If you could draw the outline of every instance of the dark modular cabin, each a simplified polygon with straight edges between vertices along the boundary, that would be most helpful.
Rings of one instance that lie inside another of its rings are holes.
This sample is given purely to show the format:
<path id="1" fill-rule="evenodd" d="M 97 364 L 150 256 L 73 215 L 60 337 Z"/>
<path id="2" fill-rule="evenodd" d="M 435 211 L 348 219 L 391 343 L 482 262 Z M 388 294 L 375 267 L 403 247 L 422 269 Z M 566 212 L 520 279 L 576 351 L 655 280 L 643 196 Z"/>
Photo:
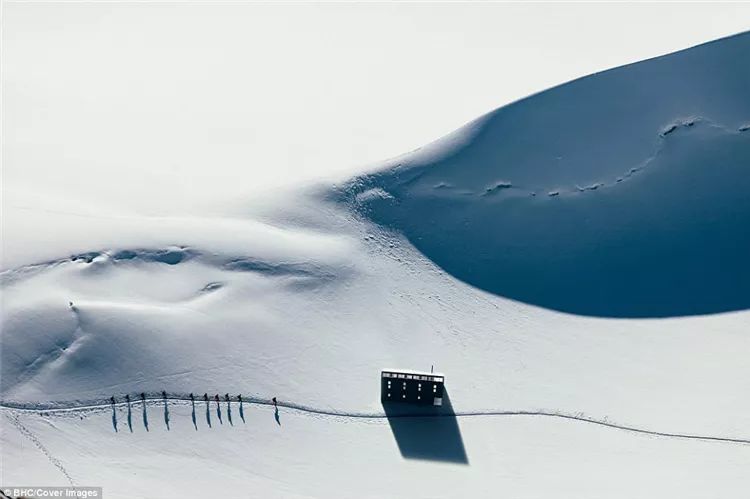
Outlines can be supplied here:
<path id="1" fill-rule="evenodd" d="M 443 402 L 444 378 L 443 374 L 412 371 L 386 369 L 381 372 L 381 401 L 386 402 L 398 402 L 425 405 L 441 406 Z"/>

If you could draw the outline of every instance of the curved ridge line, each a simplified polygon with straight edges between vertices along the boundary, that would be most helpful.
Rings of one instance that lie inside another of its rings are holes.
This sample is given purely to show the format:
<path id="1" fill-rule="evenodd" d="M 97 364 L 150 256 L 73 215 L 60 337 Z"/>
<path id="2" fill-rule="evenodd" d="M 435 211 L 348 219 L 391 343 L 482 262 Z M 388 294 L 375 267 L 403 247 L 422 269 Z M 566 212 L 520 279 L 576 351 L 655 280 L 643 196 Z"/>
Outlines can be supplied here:
<path id="1" fill-rule="evenodd" d="M 750 125 L 743 125 L 736 129 L 704 116 L 697 115 L 688 117 L 675 117 L 659 131 L 657 140 L 651 150 L 650 154 L 623 173 L 607 180 L 601 180 L 590 183 L 586 181 L 584 186 L 574 182 L 573 186 L 559 187 L 549 187 L 534 189 L 514 184 L 510 181 L 493 184 L 483 190 L 464 190 L 463 193 L 478 198 L 492 198 L 497 192 L 507 189 L 518 191 L 527 196 L 535 196 L 546 193 L 547 197 L 554 197 L 561 194 L 570 195 L 578 195 L 601 188 L 605 189 L 614 188 L 644 171 L 662 154 L 672 134 L 699 124 L 710 128 L 719 130 L 725 134 L 732 135 L 750 130 Z M 423 169 L 404 180 L 400 180 L 399 176 L 406 161 L 402 160 L 396 164 L 371 173 L 364 173 L 341 187 L 343 194 L 352 201 L 356 201 L 357 196 L 373 188 L 373 181 L 379 178 L 386 178 L 389 174 L 394 180 L 394 184 L 400 188 L 407 187 L 425 174 L 424 165 L 418 164 L 414 168 Z M 392 197 L 391 191 L 382 186 L 376 187 L 382 189 Z M 504 106 L 488 113 L 493 114 L 506 106 Z M 413 153 L 406 153 L 402 156 L 407 156 Z"/>
<path id="2" fill-rule="evenodd" d="M 118 248 L 99 249 L 76 253 L 66 257 L 23 265 L 16 267 L 0 270 L 0 285 L 9 285 L 48 270 L 73 263 L 83 262 L 89 265 L 98 257 L 106 257 L 106 264 L 110 265 L 132 261 L 177 265 L 192 259 L 231 272 L 253 272 L 271 275 L 296 275 L 308 277 L 317 277 L 330 279 L 334 275 L 327 269 L 325 264 L 294 260 L 273 262 L 261 257 L 246 255 L 221 255 L 186 245 L 167 245 L 160 247 Z M 170 261 L 159 258 L 168 258 L 172 254 L 179 255 L 179 260 Z"/>
<path id="3" fill-rule="evenodd" d="M 278 401 L 277 406 L 300 412 L 317 415 L 358 419 L 420 418 L 451 417 L 514 416 L 551 417 L 592 424 L 614 429 L 669 438 L 673 438 L 741 444 L 750 444 L 750 438 L 725 437 L 684 433 L 656 431 L 568 413 L 540 410 L 536 411 L 520 410 L 509 410 L 467 411 L 431 413 L 403 413 L 392 415 L 388 415 L 383 412 L 351 412 L 332 409 L 326 409 L 290 402 Z M 0 402 L 0 408 L 5 409 L 28 411 L 61 412 L 71 412 L 106 408 L 112 406 L 111 402 L 100 400 L 85 403 L 61 405 L 5 402 Z M 267 399 L 250 397 L 242 399 L 243 404 L 262 406 L 274 406 L 273 402 Z M 185 395 L 166 396 L 167 400 L 182 402 L 191 402 L 190 397 Z M 150 403 L 162 402 L 164 397 L 149 396 L 145 400 Z M 132 399 L 129 404 L 135 404 L 142 403 L 141 399 Z M 115 406 L 126 406 L 128 402 L 116 402 Z M 196 397 L 195 401 L 202 402 L 204 401 Z M 210 398 L 208 402 L 215 402 Z"/>

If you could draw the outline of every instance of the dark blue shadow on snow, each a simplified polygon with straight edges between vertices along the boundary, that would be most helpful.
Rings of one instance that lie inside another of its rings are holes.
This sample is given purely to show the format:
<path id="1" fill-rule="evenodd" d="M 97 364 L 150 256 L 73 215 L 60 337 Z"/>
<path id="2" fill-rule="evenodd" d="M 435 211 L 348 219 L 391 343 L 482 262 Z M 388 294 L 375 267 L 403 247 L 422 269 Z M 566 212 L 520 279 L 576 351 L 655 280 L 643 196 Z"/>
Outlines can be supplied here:
<path id="1" fill-rule="evenodd" d="M 469 464 L 468 459 L 456 417 L 452 407 L 447 389 L 444 391 L 443 406 L 439 407 L 410 405 L 406 404 L 387 402 L 382 403 L 391 429 L 402 456 L 408 459 L 439 461 L 457 464 Z"/>
<path id="2" fill-rule="evenodd" d="M 518 301 L 573 314 L 606 317 L 665 317 L 716 313 L 750 309 L 750 157 L 750 101 L 745 90 L 750 80 L 750 64 L 736 65 L 750 53 L 750 31 L 679 52 L 587 76 L 495 110 L 472 123 L 457 143 L 438 153 L 406 155 L 393 160 L 385 169 L 355 179 L 332 195 L 334 200 L 348 199 L 366 218 L 404 235 L 422 253 L 449 274 L 477 288 Z"/>
<path id="3" fill-rule="evenodd" d="M 168 406 L 168 400 L 166 395 L 163 396 L 164 414 L 164 419 L 165 425 L 168 431 L 170 430 L 170 416 Z"/>
<path id="4" fill-rule="evenodd" d="M 615 175 L 601 175 L 601 186 L 579 192 L 572 186 L 560 189 L 559 195 L 548 195 L 549 187 L 533 195 L 519 187 L 504 189 L 490 197 L 476 192 L 459 196 L 431 186 L 439 180 L 440 166 L 386 171 L 366 177 L 355 189 L 354 196 L 377 186 L 391 195 L 359 201 L 358 207 L 373 221 L 404 234 L 416 248 L 446 272 L 468 284 L 503 297 L 572 314 L 624 318 L 668 317 L 717 313 L 750 309 L 750 193 L 750 130 L 739 133 L 699 124 L 670 134 L 656 156 L 638 171 L 616 182 Z M 455 175 L 452 163 L 445 176 Z"/>
<path id="5" fill-rule="evenodd" d="M 209 400 L 205 399 L 205 415 L 207 424 L 210 429 L 212 426 L 210 412 L 210 404 Z"/>
<path id="6" fill-rule="evenodd" d="M 197 425 L 196 411 L 195 404 L 195 400 L 191 398 L 191 419 L 193 424 L 196 431 L 198 430 Z"/>
<path id="7" fill-rule="evenodd" d="M 149 426 L 147 410 L 147 404 L 145 399 L 142 399 L 142 416 L 144 428 L 148 431 L 149 431 Z"/>
<path id="8" fill-rule="evenodd" d="M 111 405 L 112 411 L 112 422 L 113 428 L 115 432 L 118 432 L 118 424 L 117 419 L 116 406 L 114 402 L 113 401 Z"/>
<path id="9" fill-rule="evenodd" d="M 133 432 L 132 421 L 132 414 L 131 403 L 129 399 L 127 401 L 127 421 L 128 427 L 131 433 Z"/>

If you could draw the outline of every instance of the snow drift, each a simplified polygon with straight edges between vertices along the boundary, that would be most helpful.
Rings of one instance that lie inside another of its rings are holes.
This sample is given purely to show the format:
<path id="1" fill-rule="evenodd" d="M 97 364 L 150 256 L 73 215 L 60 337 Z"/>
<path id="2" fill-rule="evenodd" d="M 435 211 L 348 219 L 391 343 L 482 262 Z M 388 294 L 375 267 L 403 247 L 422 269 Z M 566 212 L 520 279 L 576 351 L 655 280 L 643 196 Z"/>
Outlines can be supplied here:
<path id="1" fill-rule="evenodd" d="M 660 317 L 705 314 L 745 309 L 750 306 L 750 165 L 750 64 L 750 32 L 737 36 L 582 78 L 498 109 L 434 144 L 393 160 L 381 171 L 358 178 L 339 190 L 338 197 L 348 200 L 368 217 L 386 227 L 402 232 L 422 253 L 452 275 L 468 283 L 501 296 L 569 313 L 612 317 Z"/>

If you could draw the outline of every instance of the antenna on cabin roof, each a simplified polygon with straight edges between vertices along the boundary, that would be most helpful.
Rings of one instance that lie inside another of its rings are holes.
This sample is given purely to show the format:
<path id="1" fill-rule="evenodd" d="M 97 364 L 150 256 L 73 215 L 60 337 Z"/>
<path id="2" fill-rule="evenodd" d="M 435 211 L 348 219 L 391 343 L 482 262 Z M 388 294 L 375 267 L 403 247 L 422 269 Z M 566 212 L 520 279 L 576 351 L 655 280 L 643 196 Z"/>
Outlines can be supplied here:
<path id="1" fill-rule="evenodd" d="M 431 365 L 431 373 L 434 373 L 434 365 Z"/>

